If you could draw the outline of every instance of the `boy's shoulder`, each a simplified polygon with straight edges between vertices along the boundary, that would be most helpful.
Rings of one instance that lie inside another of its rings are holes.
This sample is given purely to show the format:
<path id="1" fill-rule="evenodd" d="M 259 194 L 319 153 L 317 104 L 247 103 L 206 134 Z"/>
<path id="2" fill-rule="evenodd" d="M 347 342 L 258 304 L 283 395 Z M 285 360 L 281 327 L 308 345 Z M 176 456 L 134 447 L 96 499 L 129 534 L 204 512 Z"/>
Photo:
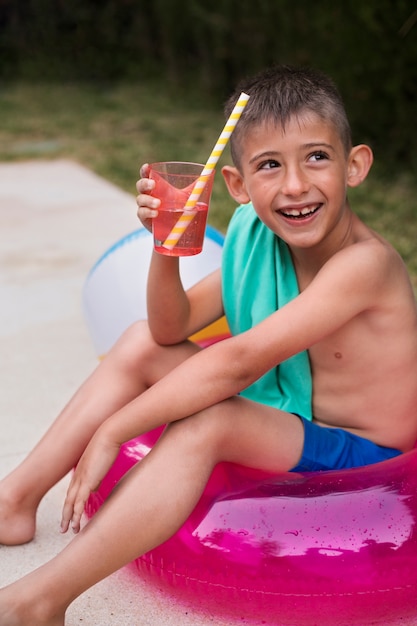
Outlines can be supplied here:
<path id="1" fill-rule="evenodd" d="M 331 256 L 318 273 L 327 276 L 328 280 L 346 284 L 346 296 L 350 290 L 362 290 L 372 297 L 378 292 L 392 288 L 399 289 L 402 285 L 409 281 L 407 269 L 401 257 L 389 242 L 373 231 L 365 227 L 355 239 L 347 245 L 341 247 Z"/>
<path id="2" fill-rule="evenodd" d="M 359 222 L 359 227 L 356 228 L 352 234 L 352 241 L 345 247 L 341 247 L 340 252 L 340 257 L 347 256 L 350 261 L 364 270 L 369 269 L 373 269 L 379 273 L 385 271 L 394 264 L 395 266 L 404 265 L 402 260 L 399 254 L 389 242 L 379 234 L 371 229 L 361 222 Z"/>
<path id="3" fill-rule="evenodd" d="M 328 298 L 337 293 L 340 298 L 344 290 L 347 298 L 352 297 L 356 299 L 361 291 L 361 299 L 371 303 L 376 296 L 382 294 L 380 290 L 395 289 L 406 283 L 409 279 L 405 265 L 400 256 L 390 243 L 360 220 L 355 214 L 351 213 L 350 225 L 338 233 L 330 233 L 328 238 L 322 241 L 321 247 L 304 251 L 302 261 L 297 263 L 297 251 L 291 250 L 295 262 L 297 277 L 301 293 L 309 286 L 321 297 L 325 294 Z"/>

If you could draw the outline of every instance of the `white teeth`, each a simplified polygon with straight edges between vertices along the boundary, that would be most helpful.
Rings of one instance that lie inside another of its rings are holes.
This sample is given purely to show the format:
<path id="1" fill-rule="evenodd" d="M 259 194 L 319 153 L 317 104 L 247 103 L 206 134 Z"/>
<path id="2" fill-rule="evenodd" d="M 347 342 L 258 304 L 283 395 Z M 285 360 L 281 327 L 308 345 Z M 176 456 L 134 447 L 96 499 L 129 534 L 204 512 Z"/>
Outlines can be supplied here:
<path id="1" fill-rule="evenodd" d="M 306 216 L 313 213 L 317 210 L 318 206 L 313 206 L 315 207 L 304 207 L 303 209 L 299 210 L 293 209 L 285 210 L 283 211 L 284 215 L 286 215 L 291 217 L 295 217 Z"/>

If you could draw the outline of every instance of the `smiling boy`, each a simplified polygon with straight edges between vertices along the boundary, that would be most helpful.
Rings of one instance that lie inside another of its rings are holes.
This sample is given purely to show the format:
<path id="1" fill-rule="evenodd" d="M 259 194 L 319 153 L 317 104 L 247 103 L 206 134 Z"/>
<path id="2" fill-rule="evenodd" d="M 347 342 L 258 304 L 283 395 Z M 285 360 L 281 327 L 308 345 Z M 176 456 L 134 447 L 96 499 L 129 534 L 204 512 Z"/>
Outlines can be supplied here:
<path id="1" fill-rule="evenodd" d="M 66 606 L 82 592 L 118 568 L 167 539 L 180 527 L 194 508 L 215 465 L 224 460 L 272 472 L 361 466 L 390 458 L 412 448 L 417 436 L 417 308 L 405 267 L 395 250 L 354 215 L 346 196 L 348 188 L 362 184 L 372 164 L 372 152 L 366 145 L 351 146 L 349 127 L 340 97 L 330 79 L 312 70 L 277 67 L 239 85 L 226 108 L 227 116 L 242 89 L 251 96 L 232 138 L 233 165 L 222 168 L 229 194 L 240 204 L 227 232 L 223 267 L 185 293 L 181 285 L 177 259 L 153 254 L 149 275 L 148 324 L 137 323 L 127 331 L 59 417 L 34 451 L 0 486 L 0 538 L 11 531 L 6 519 L 20 523 L 20 540 L 33 537 L 36 508 L 43 494 L 81 457 L 71 481 L 63 511 L 62 531 L 71 525 L 77 534 L 85 501 L 113 463 L 122 443 L 160 424 L 170 423 L 149 455 L 129 473 L 107 503 L 56 558 L 0 592 L 0 612 L 4 625 L 63 626 Z M 225 313 L 234 336 L 201 351 L 186 338 Z M 148 194 L 154 183 L 145 177 L 138 182 L 138 216 L 148 228 L 160 202 Z"/>
<path id="2" fill-rule="evenodd" d="M 367 145 L 351 146 L 349 125 L 336 89 L 329 100 L 332 87 L 327 78 L 317 73 L 288 68 L 266 71 L 244 87 L 256 99 L 243 122 L 237 127 L 232 142 L 232 154 L 236 167 L 225 167 L 223 172 L 230 194 L 241 204 L 252 202 L 256 214 L 265 226 L 288 245 L 294 265 L 300 295 L 275 317 L 285 328 L 297 330 L 284 339 L 290 343 L 290 354 L 308 348 L 313 375 L 313 422 L 322 425 L 343 428 L 384 446 L 407 450 L 416 438 L 416 334 L 415 302 L 402 260 L 389 244 L 363 224 L 351 210 L 346 194 L 349 187 L 355 187 L 363 182 L 372 164 L 372 152 Z M 291 99 L 291 90 L 301 93 L 299 104 L 296 96 Z M 404 389 L 405 395 L 399 400 L 399 389 Z M 358 380 L 365 391 L 357 392 Z M 273 343 L 274 329 L 270 330 L 270 339 Z"/>

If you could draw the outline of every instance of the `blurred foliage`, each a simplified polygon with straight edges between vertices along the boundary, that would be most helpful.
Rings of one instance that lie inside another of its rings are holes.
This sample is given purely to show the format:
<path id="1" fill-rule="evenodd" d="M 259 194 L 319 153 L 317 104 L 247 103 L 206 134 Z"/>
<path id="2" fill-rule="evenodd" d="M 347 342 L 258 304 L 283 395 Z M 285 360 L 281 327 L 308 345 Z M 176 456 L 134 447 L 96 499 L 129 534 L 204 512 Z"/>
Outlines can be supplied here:
<path id="1" fill-rule="evenodd" d="M 329 73 L 336 81 L 346 102 L 356 141 L 367 141 L 374 147 L 378 161 L 383 164 L 409 167 L 417 165 L 417 126 L 414 121 L 417 96 L 417 8 L 414 0 L 345 0 L 339 3 L 329 0 L 232 0 L 154 0 L 146 3 L 133 0 L 0 0 L 0 80 L 65 81 L 93 81 L 97 84 L 118 81 L 140 82 L 155 77 L 175 91 L 177 98 L 200 97 L 219 106 L 240 77 L 277 62 L 317 66 Z"/>
<path id="2" fill-rule="evenodd" d="M 14 161 L 32 159 L 70 158 L 84 165 L 133 195 L 141 163 L 158 160 L 190 160 L 204 163 L 224 122 L 221 110 L 202 101 L 196 106 L 196 98 L 175 98 L 176 88 L 162 87 L 159 81 L 142 81 L 138 84 L 124 83 L 93 84 L 89 83 L 16 83 L 4 85 L 0 92 L 0 161 Z M 414 288 L 417 296 L 417 221 L 415 214 L 417 187 L 415 177 L 408 172 L 392 173 L 388 176 L 381 176 L 377 167 L 373 167 L 367 180 L 358 188 L 350 189 L 349 194 L 353 209 L 373 228 L 389 240 L 404 258 L 410 272 Z M 227 147 L 218 164 L 209 216 L 210 223 L 224 232 L 236 205 L 227 192 L 220 171 L 223 164 L 230 163 L 230 153 Z M 132 197 L 132 212 L 137 210 Z"/>

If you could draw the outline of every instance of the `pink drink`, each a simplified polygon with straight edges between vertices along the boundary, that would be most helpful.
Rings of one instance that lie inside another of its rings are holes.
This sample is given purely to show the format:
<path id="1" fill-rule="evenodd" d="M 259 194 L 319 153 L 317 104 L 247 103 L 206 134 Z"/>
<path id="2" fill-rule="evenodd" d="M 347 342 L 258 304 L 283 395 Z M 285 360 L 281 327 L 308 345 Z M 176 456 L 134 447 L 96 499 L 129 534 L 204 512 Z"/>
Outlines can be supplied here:
<path id="1" fill-rule="evenodd" d="M 149 178 L 155 182 L 152 194 L 161 200 L 157 216 L 152 221 L 152 229 L 154 237 L 154 249 L 161 254 L 175 257 L 196 255 L 202 251 L 204 240 L 208 209 L 210 202 L 214 176 L 214 169 L 206 180 L 203 188 L 199 190 L 197 197 L 193 199 L 192 208 L 184 210 L 204 168 L 202 164 L 187 162 L 171 162 L 152 163 L 149 168 Z M 186 215 L 187 219 L 179 219 Z M 194 200 L 198 201 L 194 206 Z"/>
<path id="2" fill-rule="evenodd" d="M 159 253 L 170 256 L 190 256 L 199 254 L 202 250 L 207 219 L 208 209 L 208 203 L 198 202 L 194 208 L 195 215 L 174 247 L 170 250 L 162 245 L 184 212 L 183 206 L 170 209 L 165 206 L 159 209 L 158 217 L 153 220 L 154 248 Z"/>

